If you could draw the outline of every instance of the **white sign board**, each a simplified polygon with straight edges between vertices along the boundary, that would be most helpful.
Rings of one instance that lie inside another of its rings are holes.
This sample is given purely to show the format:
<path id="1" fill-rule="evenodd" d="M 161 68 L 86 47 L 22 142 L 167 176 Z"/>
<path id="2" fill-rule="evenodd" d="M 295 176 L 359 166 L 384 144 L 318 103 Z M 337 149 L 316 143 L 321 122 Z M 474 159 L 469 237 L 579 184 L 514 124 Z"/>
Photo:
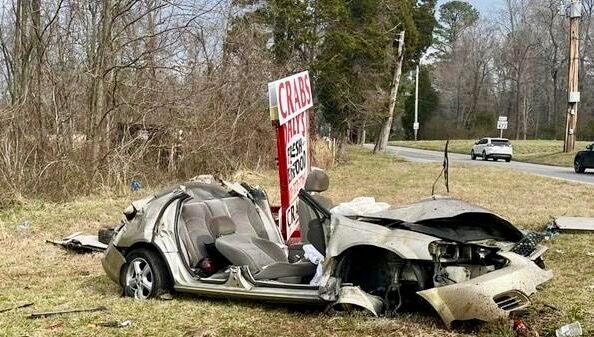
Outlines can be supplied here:
<path id="1" fill-rule="evenodd" d="M 497 129 L 502 130 L 504 130 L 508 128 L 508 123 L 507 116 L 499 116 L 499 118 L 497 122 Z"/>
<path id="2" fill-rule="evenodd" d="M 308 111 L 313 105 L 313 100 L 309 75 L 307 71 L 269 83 L 270 116 L 273 121 L 277 122 L 277 143 L 281 199 L 281 230 L 288 241 L 299 227 L 299 219 L 297 209 L 299 191 L 303 188 L 310 169 L 309 152 L 309 125 Z"/>
<path id="3" fill-rule="evenodd" d="M 308 70 L 268 84 L 269 90 L 269 96 L 271 111 L 271 119 L 278 120 L 279 125 L 283 125 L 313 106 L 313 101 Z M 272 115 L 276 112 L 276 116 Z M 274 112 L 273 107 L 276 108 Z"/>
<path id="4" fill-rule="evenodd" d="M 413 129 L 415 130 L 419 130 L 420 124 L 418 122 L 414 122 L 416 123 L 413 123 Z"/>

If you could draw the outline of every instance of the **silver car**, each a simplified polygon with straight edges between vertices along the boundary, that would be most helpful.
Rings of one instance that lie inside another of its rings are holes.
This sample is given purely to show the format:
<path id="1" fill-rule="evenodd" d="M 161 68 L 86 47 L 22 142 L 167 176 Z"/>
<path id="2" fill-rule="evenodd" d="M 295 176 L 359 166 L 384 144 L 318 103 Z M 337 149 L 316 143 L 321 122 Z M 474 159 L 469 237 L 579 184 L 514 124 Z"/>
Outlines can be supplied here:
<path id="1" fill-rule="evenodd" d="M 142 299 L 151 298 L 170 290 L 204 295 L 255 299 L 285 303 L 301 303 L 316 304 L 330 309 L 359 308 L 375 315 L 393 315 L 407 307 L 414 308 L 429 303 L 449 327 L 454 321 L 475 320 L 489 321 L 505 317 L 511 312 L 526 307 L 537 286 L 551 278 L 553 273 L 544 269 L 542 255 L 547 248 L 539 244 L 538 234 L 525 235 L 506 220 L 487 210 L 454 199 L 433 197 L 404 207 L 392 208 L 377 213 L 342 216 L 330 213 L 331 202 L 319 194 L 328 188 L 328 176 L 318 171 L 308 177 L 306 187 L 300 194 L 300 220 L 302 224 L 303 243 L 287 247 L 281 237 L 265 192 L 260 188 L 218 181 L 187 183 L 135 202 L 124 213 L 127 220 L 118 228 L 102 260 L 105 271 L 112 280 L 122 286 L 125 295 Z"/>

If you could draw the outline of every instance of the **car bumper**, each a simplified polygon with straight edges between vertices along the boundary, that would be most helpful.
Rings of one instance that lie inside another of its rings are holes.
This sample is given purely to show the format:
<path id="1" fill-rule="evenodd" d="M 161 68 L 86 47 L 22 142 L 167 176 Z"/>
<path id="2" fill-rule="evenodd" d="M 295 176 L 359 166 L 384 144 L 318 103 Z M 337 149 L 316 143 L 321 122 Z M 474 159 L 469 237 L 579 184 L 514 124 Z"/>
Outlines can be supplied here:
<path id="1" fill-rule="evenodd" d="M 512 157 L 512 155 L 510 154 L 492 153 L 493 154 L 487 154 L 487 157 L 491 158 L 504 159 L 511 159 Z"/>
<path id="2" fill-rule="evenodd" d="M 126 261 L 124 256 L 117 249 L 112 243 L 110 243 L 101 261 L 104 270 L 110 279 L 111 279 L 118 284 L 120 284 L 120 274 L 122 266 L 124 265 Z"/>
<path id="3" fill-rule="evenodd" d="M 501 148 L 487 149 L 485 152 L 486 155 L 491 158 L 497 158 L 504 159 L 511 158 L 513 154 L 512 150 L 507 148 L 503 148 L 499 147 Z"/>
<path id="4" fill-rule="evenodd" d="M 509 260 L 508 266 L 470 280 L 451 285 L 421 291 L 417 293 L 431 304 L 449 328 L 454 321 L 475 320 L 489 321 L 508 317 L 509 313 L 526 307 L 530 304 L 529 296 L 536 292 L 536 287 L 552 278 L 552 272 L 540 268 L 529 259 L 513 253 L 508 252 L 499 254 Z"/>

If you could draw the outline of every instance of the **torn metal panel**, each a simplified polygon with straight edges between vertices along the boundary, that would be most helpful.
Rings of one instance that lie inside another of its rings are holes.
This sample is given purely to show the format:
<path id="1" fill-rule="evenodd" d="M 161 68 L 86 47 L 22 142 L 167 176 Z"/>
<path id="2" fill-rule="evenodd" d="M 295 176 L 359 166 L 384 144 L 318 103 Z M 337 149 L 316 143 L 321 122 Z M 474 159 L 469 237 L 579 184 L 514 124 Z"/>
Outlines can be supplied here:
<path id="1" fill-rule="evenodd" d="M 338 256 L 349 248 L 362 245 L 384 248 L 395 253 L 399 256 L 405 259 L 418 260 L 432 260 L 427 248 L 430 243 L 439 239 L 436 237 L 401 229 L 391 229 L 370 223 L 354 220 L 340 216 L 333 216 L 331 221 L 332 227 L 332 231 L 331 238 L 327 246 L 326 257 L 333 257 Z"/>
<path id="2" fill-rule="evenodd" d="M 340 308 L 346 308 L 350 306 L 355 306 L 366 310 L 377 317 L 382 313 L 384 304 L 382 300 L 378 297 L 367 293 L 357 286 L 344 286 L 339 289 L 338 300 L 330 305 L 329 309 L 334 309 L 341 312 Z"/>
<path id="3" fill-rule="evenodd" d="M 559 230 L 564 231 L 594 231 L 594 218 L 588 217 L 567 217 L 558 217 L 554 219 L 554 224 Z"/>
<path id="4" fill-rule="evenodd" d="M 82 253 L 93 252 L 102 252 L 107 249 L 107 245 L 99 241 L 97 235 L 87 235 L 79 232 L 71 235 L 67 237 L 62 240 L 48 240 L 47 242 L 62 246 L 67 249 Z"/>

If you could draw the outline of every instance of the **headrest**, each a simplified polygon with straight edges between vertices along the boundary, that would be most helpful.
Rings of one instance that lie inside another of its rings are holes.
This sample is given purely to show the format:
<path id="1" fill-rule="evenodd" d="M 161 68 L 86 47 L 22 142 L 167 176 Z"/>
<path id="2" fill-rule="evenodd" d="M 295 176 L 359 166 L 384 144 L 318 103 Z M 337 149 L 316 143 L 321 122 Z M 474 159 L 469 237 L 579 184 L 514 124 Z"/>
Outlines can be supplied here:
<path id="1" fill-rule="evenodd" d="M 220 237 L 220 236 L 232 234 L 236 232 L 236 226 L 232 219 L 228 216 L 224 215 L 220 216 L 212 217 L 209 222 L 208 225 L 212 235 L 216 238 Z"/>
<path id="2" fill-rule="evenodd" d="M 313 169 L 309 174 L 306 180 L 305 186 L 305 190 L 309 192 L 323 192 L 327 190 L 329 186 L 329 178 L 327 174 L 322 170 L 318 169 Z"/>

